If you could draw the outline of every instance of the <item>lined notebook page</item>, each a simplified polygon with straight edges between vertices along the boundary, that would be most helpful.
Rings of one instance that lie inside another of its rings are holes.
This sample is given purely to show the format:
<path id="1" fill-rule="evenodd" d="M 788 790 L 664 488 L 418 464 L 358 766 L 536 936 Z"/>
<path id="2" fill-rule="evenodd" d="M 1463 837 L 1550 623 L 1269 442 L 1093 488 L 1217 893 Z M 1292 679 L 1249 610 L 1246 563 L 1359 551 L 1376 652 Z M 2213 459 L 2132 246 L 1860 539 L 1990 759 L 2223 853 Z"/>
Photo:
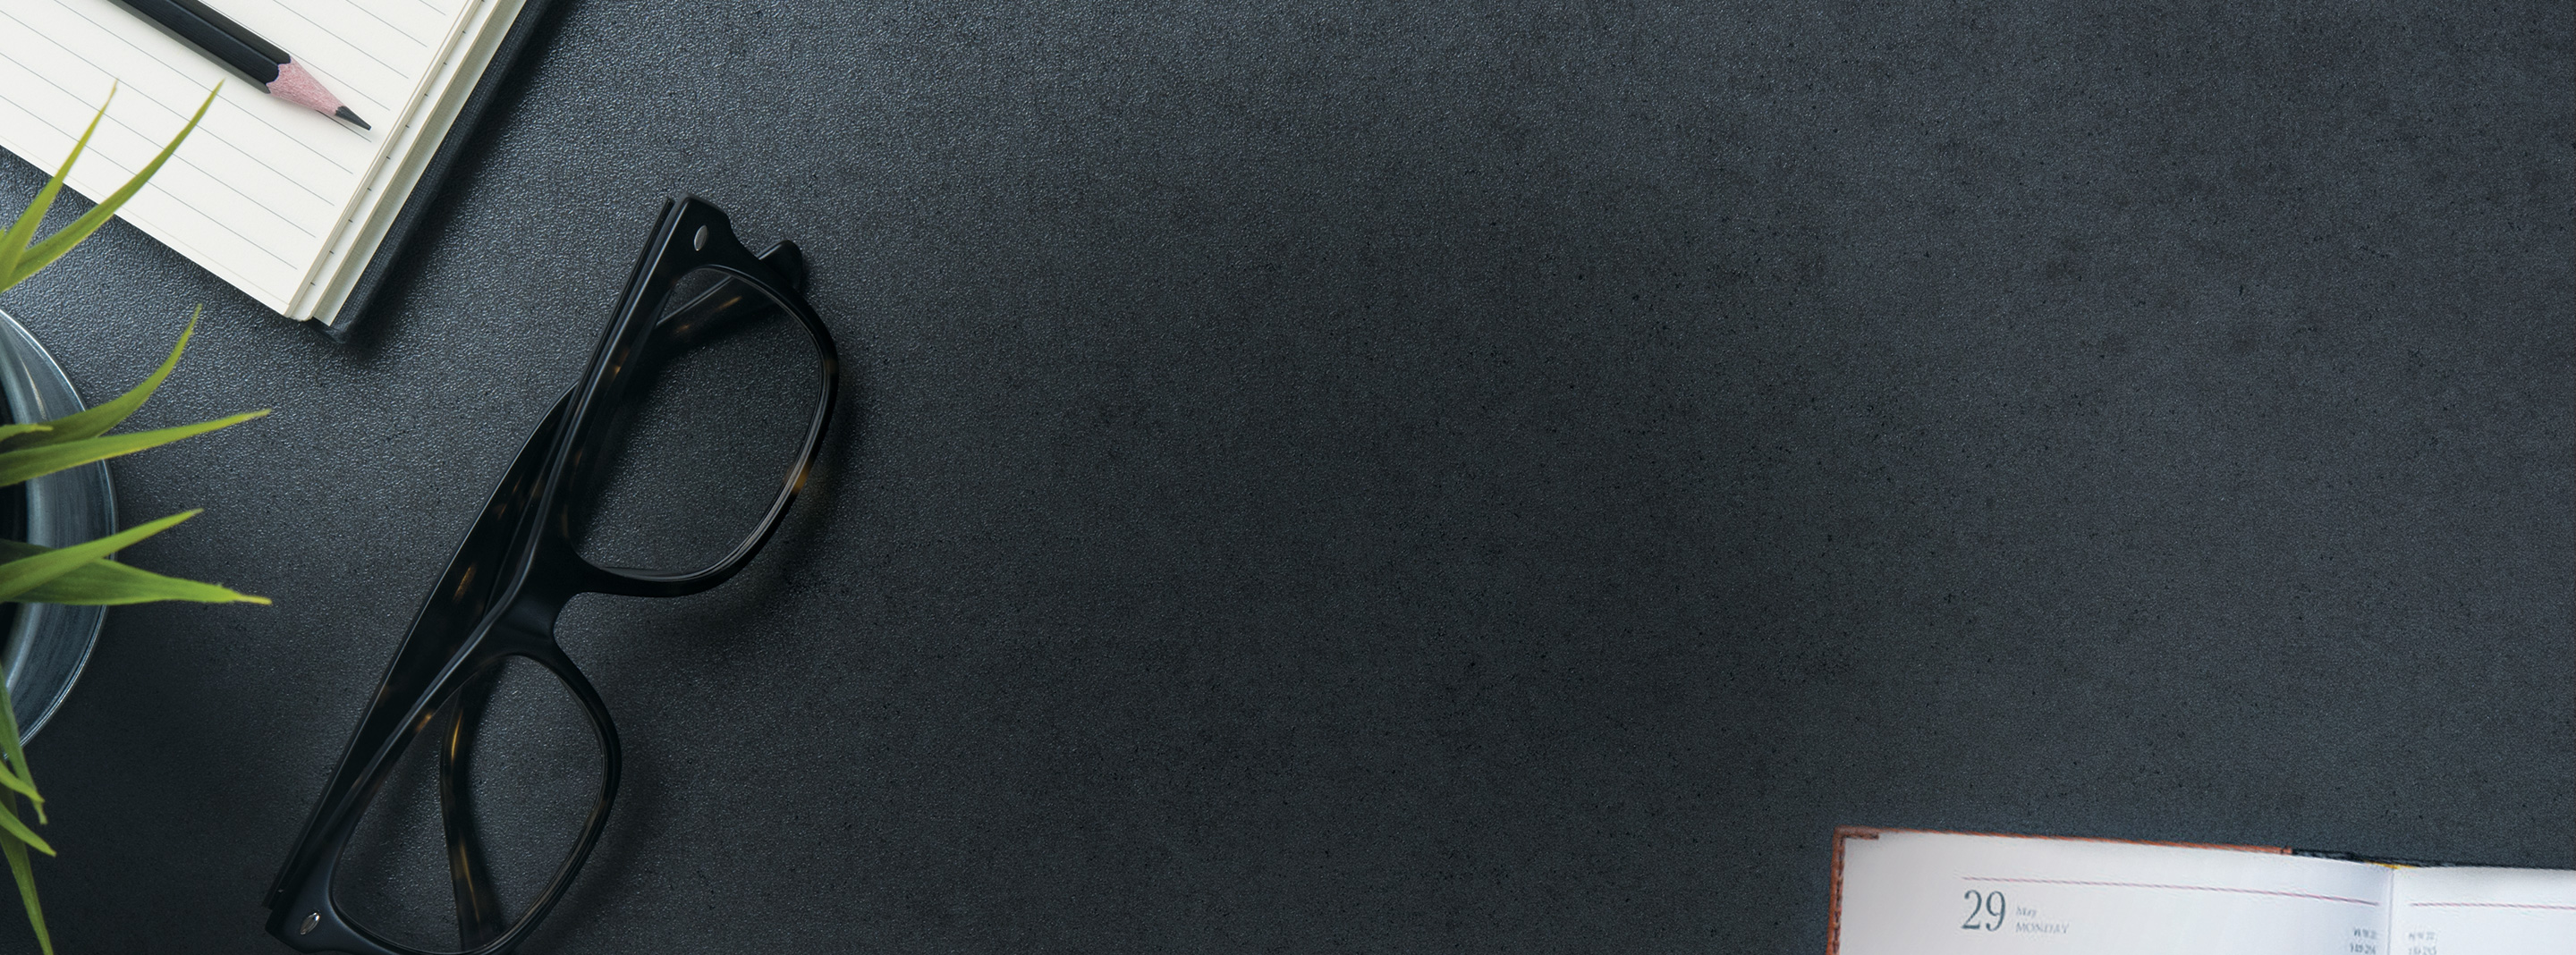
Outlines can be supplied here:
<path id="1" fill-rule="evenodd" d="M 0 145 L 47 171 L 59 164 L 114 84 L 116 97 L 68 184 L 93 200 L 113 191 L 154 155 L 219 80 L 223 93 L 186 144 L 119 215 L 282 314 L 294 314 L 326 278 L 325 254 L 365 227 L 387 160 L 445 91 L 461 32 L 489 11 L 491 0 L 220 0 L 220 12 L 285 49 L 376 128 L 364 131 L 272 96 L 137 14 L 111 0 L 12 0 L 0 6 Z"/>

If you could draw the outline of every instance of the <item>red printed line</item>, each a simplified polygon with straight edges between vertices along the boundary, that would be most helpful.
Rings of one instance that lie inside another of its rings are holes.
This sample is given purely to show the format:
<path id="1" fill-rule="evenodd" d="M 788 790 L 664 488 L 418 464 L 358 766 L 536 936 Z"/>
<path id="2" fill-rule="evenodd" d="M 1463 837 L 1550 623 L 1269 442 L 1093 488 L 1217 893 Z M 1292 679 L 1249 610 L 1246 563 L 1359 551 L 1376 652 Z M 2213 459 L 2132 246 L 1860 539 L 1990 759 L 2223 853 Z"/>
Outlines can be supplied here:
<path id="1" fill-rule="evenodd" d="M 2409 903 L 2409 907 L 2431 907 L 2496 908 L 2562 911 L 2576 911 L 2576 905 L 2534 904 L 2470 902 L 2434 902 L 2430 903 L 2416 902 Z"/>
<path id="2" fill-rule="evenodd" d="M 2370 900 L 2294 892 L 2225 887 L 2191 885 L 2005 877 L 1962 877 L 1968 881 L 2049 884 L 2106 887 L 2123 887 L 2203 891 L 2311 899 L 2366 905 L 2376 907 L 2381 903 Z"/>

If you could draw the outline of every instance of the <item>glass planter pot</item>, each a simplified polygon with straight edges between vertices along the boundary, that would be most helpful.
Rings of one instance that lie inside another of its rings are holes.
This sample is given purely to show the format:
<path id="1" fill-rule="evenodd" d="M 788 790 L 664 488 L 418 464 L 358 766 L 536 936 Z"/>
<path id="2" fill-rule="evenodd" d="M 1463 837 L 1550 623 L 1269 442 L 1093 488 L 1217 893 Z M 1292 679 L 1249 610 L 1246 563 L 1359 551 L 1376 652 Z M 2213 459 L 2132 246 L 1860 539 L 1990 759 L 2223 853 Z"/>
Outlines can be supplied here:
<path id="1" fill-rule="evenodd" d="M 0 608 L 7 625 L 0 653 L 14 716 L 24 738 L 33 738 L 58 708 L 82 670 L 101 629 L 106 607 L 47 604 L 8 604 Z M 112 488 L 105 463 L 91 463 L 0 489 L 0 535 L 57 548 L 94 539 L 116 531 Z M 44 421 L 85 408 L 68 378 L 36 339 L 6 311 L 0 311 L 0 393 L 5 393 L 8 422 Z"/>

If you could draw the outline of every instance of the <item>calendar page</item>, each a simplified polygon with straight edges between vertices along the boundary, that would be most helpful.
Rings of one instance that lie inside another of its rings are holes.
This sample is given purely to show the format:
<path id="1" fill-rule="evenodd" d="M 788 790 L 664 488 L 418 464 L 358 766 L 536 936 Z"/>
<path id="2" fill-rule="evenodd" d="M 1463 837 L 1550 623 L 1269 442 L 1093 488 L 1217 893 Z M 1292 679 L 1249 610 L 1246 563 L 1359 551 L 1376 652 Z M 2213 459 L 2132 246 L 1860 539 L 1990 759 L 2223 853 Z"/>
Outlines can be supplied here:
<path id="1" fill-rule="evenodd" d="M 2576 951 L 2576 871 L 2461 867 L 2400 870 L 2393 879 L 2392 931 L 2394 955 L 2526 955 L 2532 953 Z"/>
<path id="2" fill-rule="evenodd" d="M 2392 870 L 2381 866 L 2266 852 L 2085 840 L 1891 831 L 1842 838 L 1835 955 L 2372 955 L 2402 951 L 2388 938 Z"/>

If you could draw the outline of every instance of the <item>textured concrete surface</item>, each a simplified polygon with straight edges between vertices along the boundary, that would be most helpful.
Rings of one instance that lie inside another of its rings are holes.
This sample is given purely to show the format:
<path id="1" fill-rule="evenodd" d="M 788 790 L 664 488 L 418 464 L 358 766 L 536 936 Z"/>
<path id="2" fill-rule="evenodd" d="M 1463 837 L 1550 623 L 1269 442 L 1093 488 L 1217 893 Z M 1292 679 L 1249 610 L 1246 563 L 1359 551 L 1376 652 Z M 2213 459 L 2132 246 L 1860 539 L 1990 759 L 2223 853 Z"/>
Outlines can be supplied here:
<path id="1" fill-rule="evenodd" d="M 529 952 L 1821 951 L 1829 826 L 1853 823 L 2265 843 L 2527 865 L 2576 865 L 2576 255 L 2576 25 L 2566 4 L 2144 5 L 1176 4 L 646 4 L 576 0 L 387 311 L 347 345 L 286 323 L 123 225 L 5 298 L 95 398 L 138 379 L 199 301 L 208 319 L 148 424 L 274 406 L 269 420 L 114 465 L 129 521 L 198 505 L 209 513 L 128 558 L 276 597 L 276 607 L 118 609 L 75 695 L 30 752 L 53 805 L 43 889 L 64 952 L 271 953 L 259 899 L 414 608 L 516 444 L 577 371 L 662 196 L 694 190 L 727 207 L 749 241 L 802 240 L 853 386 L 830 469 L 755 570 L 720 591 L 676 603 L 586 598 L 562 626 L 626 733 L 627 782 L 601 851 Z M 28 195 L 39 175 L 0 161 L 0 196 Z"/>

